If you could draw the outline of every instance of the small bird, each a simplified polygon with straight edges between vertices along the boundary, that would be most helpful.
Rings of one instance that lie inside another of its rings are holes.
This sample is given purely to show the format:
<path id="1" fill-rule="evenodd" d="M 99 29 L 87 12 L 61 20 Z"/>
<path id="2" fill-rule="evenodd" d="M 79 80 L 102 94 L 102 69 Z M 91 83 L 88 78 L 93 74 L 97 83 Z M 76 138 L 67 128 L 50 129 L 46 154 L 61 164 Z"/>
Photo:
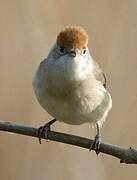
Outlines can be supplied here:
<path id="1" fill-rule="evenodd" d="M 55 118 L 51 121 L 47 123 L 42 127 L 39 128 L 39 140 L 41 144 L 41 138 L 43 134 L 47 137 L 47 133 L 50 129 L 51 124 L 52 124 L 57 120 L 68 124 L 75 125 L 79 125 L 85 123 L 91 123 L 96 126 L 97 132 L 95 138 L 90 147 L 90 150 L 94 149 L 98 155 L 99 151 L 99 147 L 101 142 L 101 137 L 100 128 L 107 116 L 112 106 L 112 101 L 111 97 L 109 93 L 106 89 L 106 78 L 104 74 L 98 64 L 93 59 L 90 54 L 88 47 L 88 36 L 86 32 L 82 27 L 76 26 L 70 26 L 62 30 L 58 35 L 55 43 L 49 52 L 48 57 L 41 62 L 38 67 L 34 75 L 33 80 L 33 85 L 34 91 L 39 102 L 42 107 L 51 115 Z"/>

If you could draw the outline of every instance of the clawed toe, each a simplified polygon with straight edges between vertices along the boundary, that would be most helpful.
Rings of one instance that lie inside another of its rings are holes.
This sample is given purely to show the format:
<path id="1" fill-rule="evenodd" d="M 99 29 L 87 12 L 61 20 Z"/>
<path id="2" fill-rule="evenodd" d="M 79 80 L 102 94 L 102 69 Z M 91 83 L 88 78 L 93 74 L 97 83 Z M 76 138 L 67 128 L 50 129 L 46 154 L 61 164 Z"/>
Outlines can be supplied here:
<path id="1" fill-rule="evenodd" d="M 98 155 L 100 151 L 101 137 L 100 129 L 100 125 L 97 121 L 96 125 L 97 133 L 94 140 L 91 144 L 89 149 L 91 152 L 92 149 L 95 150 L 96 154 Z"/>
<path id="2" fill-rule="evenodd" d="M 100 151 L 99 148 L 100 148 L 101 140 L 100 136 L 96 135 L 94 141 L 91 143 L 89 151 L 90 150 L 91 152 L 92 149 L 95 150 L 96 154 L 98 155 Z"/>
<path id="3" fill-rule="evenodd" d="M 39 127 L 38 132 L 38 136 L 39 142 L 41 145 L 41 140 L 43 136 L 47 139 L 48 139 L 48 132 L 50 129 L 50 125 L 49 127 L 47 123 L 46 125 Z"/>
<path id="4" fill-rule="evenodd" d="M 43 137 L 45 137 L 43 138 L 48 139 L 48 131 L 50 131 L 50 126 L 57 120 L 55 119 L 52 120 L 44 125 L 44 126 L 39 127 L 37 135 L 39 140 L 40 145 L 41 143 L 42 136 Z"/>

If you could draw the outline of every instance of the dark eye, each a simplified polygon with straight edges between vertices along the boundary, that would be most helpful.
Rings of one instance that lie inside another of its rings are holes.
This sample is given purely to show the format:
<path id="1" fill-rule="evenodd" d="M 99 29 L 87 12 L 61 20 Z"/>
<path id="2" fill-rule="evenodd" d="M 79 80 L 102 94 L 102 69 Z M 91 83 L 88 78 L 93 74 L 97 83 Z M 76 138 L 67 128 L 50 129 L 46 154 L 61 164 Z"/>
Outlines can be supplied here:
<path id="1" fill-rule="evenodd" d="M 83 54 L 86 54 L 86 49 L 83 49 Z"/>
<path id="2" fill-rule="evenodd" d="M 65 52 L 65 48 L 64 47 L 60 47 L 59 52 L 60 50 L 61 55 L 62 54 Z"/>

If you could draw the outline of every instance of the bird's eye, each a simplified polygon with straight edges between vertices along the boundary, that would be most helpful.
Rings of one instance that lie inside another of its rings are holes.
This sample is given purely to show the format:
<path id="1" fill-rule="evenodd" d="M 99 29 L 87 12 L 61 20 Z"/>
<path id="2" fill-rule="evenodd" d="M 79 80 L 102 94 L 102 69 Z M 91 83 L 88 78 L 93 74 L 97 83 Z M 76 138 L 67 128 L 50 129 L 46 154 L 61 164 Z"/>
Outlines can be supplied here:
<path id="1" fill-rule="evenodd" d="M 65 52 L 65 48 L 64 47 L 60 47 L 59 50 L 60 54 L 64 54 Z"/>
<path id="2" fill-rule="evenodd" d="M 86 54 L 86 49 L 83 49 L 83 54 Z"/>

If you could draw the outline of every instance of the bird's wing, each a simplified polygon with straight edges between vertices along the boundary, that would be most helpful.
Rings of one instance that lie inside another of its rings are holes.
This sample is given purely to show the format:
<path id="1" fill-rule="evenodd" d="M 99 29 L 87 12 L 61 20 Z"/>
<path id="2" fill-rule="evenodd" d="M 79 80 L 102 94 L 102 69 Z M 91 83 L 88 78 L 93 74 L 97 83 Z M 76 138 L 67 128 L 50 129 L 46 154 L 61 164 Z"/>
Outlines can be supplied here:
<path id="1" fill-rule="evenodd" d="M 42 65 L 46 62 L 47 58 L 46 58 L 40 62 L 40 65 Z"/>
<path id="2" fill-rule="evenodd" d="M 94 73 L 97 80 L 101 82 L 104 87 L 106 88 L 106 76 L 105 75 L 97 63 L 95 63 L 95 68 Z"/>

